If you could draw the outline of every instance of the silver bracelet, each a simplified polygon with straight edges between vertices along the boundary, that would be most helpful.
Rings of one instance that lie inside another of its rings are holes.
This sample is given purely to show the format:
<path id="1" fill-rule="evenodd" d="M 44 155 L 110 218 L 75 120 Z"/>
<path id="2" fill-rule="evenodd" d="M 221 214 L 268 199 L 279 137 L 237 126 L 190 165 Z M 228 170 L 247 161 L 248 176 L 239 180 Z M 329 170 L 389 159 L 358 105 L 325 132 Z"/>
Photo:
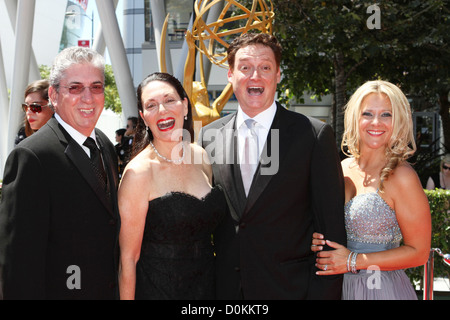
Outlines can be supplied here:
<path id="1" fill-rule="evenodd" d="M 351 250 L 350 252 L 347 259 L 347 271 L 350 272 L 351 272 L 350 263 L 353 252 Z"/>
<path id="2" fill-rule="evenodd" d="M 351 267 L 351 272 L 355 274 L 359 272 L 358 271 L 356 267 L 356 261 L 358 254 L 358 253 L 354 252 L 351 261 L 350 269 Z"/>

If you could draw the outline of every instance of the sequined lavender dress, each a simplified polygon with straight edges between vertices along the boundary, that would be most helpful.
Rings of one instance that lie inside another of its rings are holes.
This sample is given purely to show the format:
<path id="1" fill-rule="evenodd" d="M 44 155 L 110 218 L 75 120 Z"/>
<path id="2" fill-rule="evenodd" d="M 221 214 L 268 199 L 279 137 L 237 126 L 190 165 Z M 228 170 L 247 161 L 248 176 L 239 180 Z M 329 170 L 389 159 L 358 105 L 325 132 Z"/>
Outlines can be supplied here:
<path id="1" fill-rule="evenodd" d="M 395 212 L 381 197 L 378 192 L 357 195 L 345 205 L 345 219 L 347 235 L 347 246 L 349 250 L 360 253 L 364 253 L 377 252 L 398 247 L 402 239 L 402 235 L 397 221 Z M 403 270 L 385 271 L 379 271 L 375 265 L 371 270 L 361 270 L 356 274 L 348 273 L 344 275 L 343 291 L 342 300 L 413 300 L 417 299 L 415 292 L 409 279 Z"/>

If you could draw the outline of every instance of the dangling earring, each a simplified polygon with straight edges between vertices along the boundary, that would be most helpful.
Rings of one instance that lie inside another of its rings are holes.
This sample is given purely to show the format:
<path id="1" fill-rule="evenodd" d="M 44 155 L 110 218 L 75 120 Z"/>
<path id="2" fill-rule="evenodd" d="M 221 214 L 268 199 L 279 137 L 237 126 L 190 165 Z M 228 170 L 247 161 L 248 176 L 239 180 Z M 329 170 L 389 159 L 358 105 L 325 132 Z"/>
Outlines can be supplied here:
<path id="1" fill-rule="evenodd" d="M 184 120 L 185 120 L 189 119 L 187 117 L 187 114 L 184 118 Z"/>

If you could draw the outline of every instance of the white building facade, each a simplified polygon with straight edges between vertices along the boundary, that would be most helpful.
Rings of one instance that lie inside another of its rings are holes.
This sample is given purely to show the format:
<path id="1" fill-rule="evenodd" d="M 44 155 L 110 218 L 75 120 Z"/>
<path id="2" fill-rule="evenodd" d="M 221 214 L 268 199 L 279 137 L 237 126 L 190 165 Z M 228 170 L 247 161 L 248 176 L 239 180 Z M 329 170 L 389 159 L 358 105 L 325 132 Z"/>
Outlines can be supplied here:
<path id="1" fill-rule="evenodd" d="M 23 92 L 27 84 L 40 78 L 38 66 L 43 65 L 51 66 L 53 59 L 59 51 L 68 46 L 79 45 L 78 40 L 86 40 L 86 28 L 90 31 L 90 45 L 101 54 L 108 52 L 107 61 L 112 65 L 122 105 L 123 113 L 120 117 L 107 113 L 99 120 L 99 126 L 113 142 L 115 130 L 123 126 L 129 116 L 137 116 L 135 89 L 146 76 L 160 70 L 160 50 L 162 26 L 167 14 L 170 14 L 167 32 L 165 53 L 167 70 L 182 81 L 187 54 L 187 46 L 183 36 L 190 27 L 195 0 L 34 0 L 0 0 L 0 124 L 1 128 L 0 145 L 0 180 L 3 174 L 4 161 L 12 148 L 15 135 L 23 120 L 23 115 L 20 106 L 23 101 Z M 211 63 L 206 69 L 207 87 L 211 103 L 218 97 L 227 84 L 227 70 Z M 305 98 L 306 105 L 292 105 L 291 109 L 327 121 L 331 100 L 326 98 L 320 103 Z M 222 111 L 223 115 L 237 111 L 237 102 L 233 95 Z M 89 14 L 85 11 L 88 1 L 90 8 L 94 7 L 96 19 L 94 35 L 94 13 Z M 199 81 L 201 76 L 197 75 L 195 80 Z"/>

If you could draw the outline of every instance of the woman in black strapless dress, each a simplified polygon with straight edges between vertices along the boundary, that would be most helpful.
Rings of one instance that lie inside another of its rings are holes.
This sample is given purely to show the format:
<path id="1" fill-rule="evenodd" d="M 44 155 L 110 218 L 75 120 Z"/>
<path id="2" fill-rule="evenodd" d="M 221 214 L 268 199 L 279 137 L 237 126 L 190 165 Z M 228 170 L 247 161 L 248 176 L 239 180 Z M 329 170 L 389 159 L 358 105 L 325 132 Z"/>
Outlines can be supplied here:
<path id="1" fill-rule="evenodd" d="M 207 157 L 206 152 L 200 147 L 192 143 L 194 137 L 191 106 L 187 95 L 179 81 L 171 75 L 164 73 L 154 73 L 146 78 L 137 89 L 139 119 L 133 152 L 135 156 L 126 167 L 119 189 L 119 207 L 121 218 L 121 229 L 119 239 L 121 254 L 119 280 L 121 299 L 174 299 L 179 300 L 214 299 L 214 250 L 211 234 L 224 216 L 227 209 L 224 193 L 220 186 L 212 187 L 212 167 L 204 161 Z"/>

